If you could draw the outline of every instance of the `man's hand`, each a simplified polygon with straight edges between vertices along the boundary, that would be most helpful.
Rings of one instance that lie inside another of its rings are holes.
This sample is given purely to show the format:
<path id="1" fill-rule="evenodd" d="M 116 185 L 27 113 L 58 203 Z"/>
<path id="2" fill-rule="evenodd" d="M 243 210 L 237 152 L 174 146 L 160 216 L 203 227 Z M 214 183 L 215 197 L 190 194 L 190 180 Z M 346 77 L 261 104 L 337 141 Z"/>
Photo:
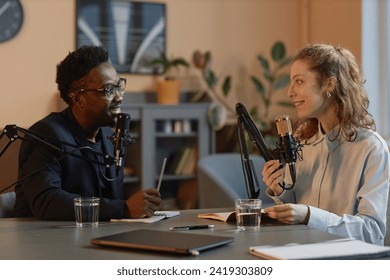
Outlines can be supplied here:
<path id="1" fill-rule="evenodd" d="M 155 211 L 159 210 L 162 202 L 160 194 L 157 190 L 153 188 L 154 189 L 142 189 L 133 194 L 132 196 L 127 199 L 126 203 L 129 213 L 129 218 L 138 218 L 149 217 L 153 216 Z"/>

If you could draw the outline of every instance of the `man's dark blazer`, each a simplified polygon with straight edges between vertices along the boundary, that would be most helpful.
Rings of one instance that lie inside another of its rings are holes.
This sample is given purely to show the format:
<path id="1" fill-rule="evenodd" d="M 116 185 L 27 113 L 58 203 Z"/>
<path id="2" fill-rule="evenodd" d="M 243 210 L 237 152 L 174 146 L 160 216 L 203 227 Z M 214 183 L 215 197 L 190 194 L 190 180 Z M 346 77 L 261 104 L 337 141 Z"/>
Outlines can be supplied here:
<path id="1" fill-rule="evenodd" d="M 101 220 L 107 220 L 111 218 L 122 218 L 125 201 L 122 197 L 123 189 L 123 170 L 117 177 L 114 164 L 109 168 L 89 162 L 96 159 L 90 149 L 86 148 L 77 151 L 74 147 L 58 143 L 65 143 L 80 147 L 87 147 L 91 145 L 88 141 L 85 134 L 73 116 L 69 107 L 68 108 L 61 112 L 52 113 L 32 126 L 30 131 L 43 136 L 53 144 L 60 147 L 66 152 L 70 152 L 82 158 L 71 155 L 62 156 L 65 154 L 37 141 L 23 141 L 19 152 L 19 169 L 18 180 L 28 175 L 30 177 L 16 185 L 15 189 L 16 193 L 15 214 L 18 217 L 34 216 L 42 219 L 75 220 L 73 198 L 80 196 L 89 197 L 93 196 L 101 198 L 99 215 Z M 113 135 L 113 129 L 103 126 L 100 130 L 102 149 L 104 154 L 113 155 L 113 143 L 107 138 Z M 112 181 L 106 180 L 99 172 L 99 168 L 110 178 L 117 178 Z M 30 176 L 34 171 L 41 169 L 37 174 Z"/>

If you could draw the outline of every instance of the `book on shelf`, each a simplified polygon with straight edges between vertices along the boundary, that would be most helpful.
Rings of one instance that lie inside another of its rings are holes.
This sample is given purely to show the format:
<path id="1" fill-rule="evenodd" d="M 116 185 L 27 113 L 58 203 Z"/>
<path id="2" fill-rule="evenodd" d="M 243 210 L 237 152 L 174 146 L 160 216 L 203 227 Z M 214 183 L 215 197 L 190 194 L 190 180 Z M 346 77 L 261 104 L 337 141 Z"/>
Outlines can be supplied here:
<path id="1" fill-rule="evenodd" d="M 166 174 L 175 174 L 176 169 L 177 169 L 184 152 L 185 148 L 186 147 L 181 147 L 179 148 L 169 155 L 167 162 L 166 170 Z"/>
<path id="2" fill-rule="evenodd" d="M 350 238 L 343 238 L 328 241 L 305 244 L 287 244 L 279 246 L 273 246 L 269 245 L 261 246 L 253 246 L 249 248 L 249 252 L 254 255 L 264 259 L 280 260 L 283 259 L 299 260 L 312 259 L 347 259 L 351 260 L 356 259 L 371 259 L 389 257 L 390 255 L 390 247 L 376 245 Z"/>
<path id="3" fill-rule="evenodd" d="M 182 173 L 184 175 L 188 175 L 190 176 L 195 174 L 196 168 L 197 159 L 198 157 L 197 152 L 197 148 L 195 147 L 191 147 L 190 150 L 190 152 L 183 168 Z"/>
<path id="4" fill-rule="evenodd" d="M 191 156 L 193 148 L 191 147 L 186 147 L 184 150 L 179 163 L 175 171 L 175 174 L 178 175 L 186 175 L 185 172 L 186 167 L 191 158 Z"/>
<path id="5" fill-rule="evenodd" d="M 182 152 L 181 155 L 179 162 L 174 172 L 174 174 L 179 175 L 181 175 L 182 171 L 183 168 L 185 163 L 186 157 L 188 157 L 189 152 L 189 148 L 187 147 L 185 147 Z"/>
<path id="6" fill-rule="evenodd" d="M 168 164 L 166 168 L 166 173 L 174 175 L 194 175 L 196 170 L 196 166 L 198 154 L 196 147 L 189 146 L 185 146 L 178 149 L 169 156 L 168 160 Z"/>

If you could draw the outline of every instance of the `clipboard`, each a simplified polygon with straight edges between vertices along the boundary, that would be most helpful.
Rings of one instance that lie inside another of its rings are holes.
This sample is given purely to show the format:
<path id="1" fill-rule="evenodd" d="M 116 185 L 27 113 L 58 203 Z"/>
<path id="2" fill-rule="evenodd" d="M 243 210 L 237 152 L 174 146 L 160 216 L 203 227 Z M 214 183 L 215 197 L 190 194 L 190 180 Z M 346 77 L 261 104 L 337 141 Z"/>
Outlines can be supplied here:
<path id="1" fill-rule="evenodd" d="M 103 246 L 115 247 L 138 250 L 172 253 L 188 255 L 193 255 L 195 256 L 200 254 L 200 252 L 225 245 L 234 241 L 233 237 L 220 236 L 216 235 L 195 234 L 186 232 L 178 232 L 142 229 L 125 232 L 91 239 L 91 244 Z"/>

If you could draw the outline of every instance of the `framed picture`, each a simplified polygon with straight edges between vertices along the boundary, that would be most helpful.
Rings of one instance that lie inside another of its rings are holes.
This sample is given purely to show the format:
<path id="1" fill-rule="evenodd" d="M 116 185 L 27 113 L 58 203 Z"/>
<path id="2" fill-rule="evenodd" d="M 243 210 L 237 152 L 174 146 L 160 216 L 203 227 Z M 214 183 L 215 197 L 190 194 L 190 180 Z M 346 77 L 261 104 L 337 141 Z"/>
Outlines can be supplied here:
<path id="1" fill-rule="evenodd" d="M 83 45 L 103 45 L 109 52 L 111 62 L 118 72 L 124 73 L 143 74 L 153 74 L 154 70 L 149 62 L 153 59 L 160 57 L 161 52 L 166 52 L 166 7 L 164 3 L 141 2 L 126 0 L 77 0 L 76 24 L 77 34 L 76 42 L 77 48 Z"/>

